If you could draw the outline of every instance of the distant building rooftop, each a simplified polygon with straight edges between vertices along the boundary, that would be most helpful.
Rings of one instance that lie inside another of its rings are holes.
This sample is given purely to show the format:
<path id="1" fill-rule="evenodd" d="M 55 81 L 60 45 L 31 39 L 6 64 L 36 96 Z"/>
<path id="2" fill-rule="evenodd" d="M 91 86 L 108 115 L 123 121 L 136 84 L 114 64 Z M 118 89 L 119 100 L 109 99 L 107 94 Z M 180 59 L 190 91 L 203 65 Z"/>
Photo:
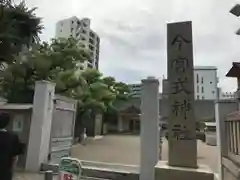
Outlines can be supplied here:
<path id="1" fill-rule="evenodd" d="M 194 66 L 194 70 L 217 70 L 217 67 L 215 66 Z"/>

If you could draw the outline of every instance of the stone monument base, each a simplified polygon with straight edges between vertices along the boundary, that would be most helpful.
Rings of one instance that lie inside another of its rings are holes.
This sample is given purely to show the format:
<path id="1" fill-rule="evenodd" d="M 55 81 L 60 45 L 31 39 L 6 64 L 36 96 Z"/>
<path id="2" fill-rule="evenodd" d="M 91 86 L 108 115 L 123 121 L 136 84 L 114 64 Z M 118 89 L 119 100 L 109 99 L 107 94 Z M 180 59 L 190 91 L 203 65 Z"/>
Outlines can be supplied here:
<path id="1" fill-rule="evenodd" d="M 214 180 L 214 173 L 208 167 L 200 164 L 198 169 L 189 168 L 177 167 L 169 166 L 167 163 L 167 161 L 159 161 L 155 167 L 155 180 Z"/>

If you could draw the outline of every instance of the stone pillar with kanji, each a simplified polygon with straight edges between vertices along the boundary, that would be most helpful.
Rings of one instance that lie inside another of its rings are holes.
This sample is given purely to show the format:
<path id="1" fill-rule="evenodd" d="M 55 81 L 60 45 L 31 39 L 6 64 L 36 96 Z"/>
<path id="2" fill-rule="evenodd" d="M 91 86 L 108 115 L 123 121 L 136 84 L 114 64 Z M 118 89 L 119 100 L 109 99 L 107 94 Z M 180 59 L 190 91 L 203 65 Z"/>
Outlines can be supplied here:
<path id="1" fill-rule="evenodd" d="M 194 92 L 193 59 L 192 25 L 191 20 L 186 22 L 171 23 L 167 25 L 167 44 L 168 82 L 169 82 L 168 107 L 168 161 L 159 161 L 155 168 L 155 180 L 184 180 L 188 179 L 201 180 L 214 180 L 214 175 L 208 167 L 197 164 L 197 151 L 196 128 L 196 121 L 194 111 Z"/>

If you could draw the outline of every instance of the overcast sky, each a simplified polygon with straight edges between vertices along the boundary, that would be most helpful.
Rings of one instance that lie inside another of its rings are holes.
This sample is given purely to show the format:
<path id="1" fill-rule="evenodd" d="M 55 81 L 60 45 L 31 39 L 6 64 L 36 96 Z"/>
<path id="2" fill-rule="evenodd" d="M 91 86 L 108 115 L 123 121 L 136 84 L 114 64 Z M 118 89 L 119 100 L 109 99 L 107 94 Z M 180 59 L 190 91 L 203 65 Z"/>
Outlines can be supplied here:
<path id="1" fill-rule="evenodd" d="M 88 17 L 92 19 L 92 29 L 98 33 L 101 39 L 100 56 L 100 71 L 107 75 L 113 76 L 118 80 L 130 83 L 136 83 L 148 76 L 154 76 L 161 80 L 166 73 L 167 60 L 166 59 L 166 22 L 189 20 L 193 21 L 194 65 L 200 65 L 217 66 L 220 79 L 220 84 L 226 92 L 236 90 L 236 79 L 225 78 L 225 75 L 232 65 L 232 61 L 240 61 L 240 36 L 235 35 L 235 31 L 240 27 L 240 19 L 230 14 L 229 11 L 233 5 L 239 2 L 238 0 L 27 0 L 27 4 L 31 7 L 38 6 L 37 15 L 43 18 L 43 23 L 45 27 L 43 35 L 41 36 L 43 40 L 48 40 L 55 36 L 55 23 L 59 20 L 73 16 L 81 18 Z"/>

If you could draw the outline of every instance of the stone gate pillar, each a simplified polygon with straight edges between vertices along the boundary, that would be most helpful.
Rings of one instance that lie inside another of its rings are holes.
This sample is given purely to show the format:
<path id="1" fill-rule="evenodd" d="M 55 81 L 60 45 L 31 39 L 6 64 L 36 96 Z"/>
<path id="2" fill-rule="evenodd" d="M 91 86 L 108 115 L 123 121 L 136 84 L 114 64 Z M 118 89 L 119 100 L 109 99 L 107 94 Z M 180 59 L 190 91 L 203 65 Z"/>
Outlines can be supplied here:
<path id="1" fill-rule="evenodd" d="M 150 78 L 142 80 L 142 85 L 141 108 L 141 142 L 140 173 L 140 180 L 154 180 L 154 168 L 159 159 L 159 81 L 153 78 Z"/>
<path id="2" fill-rule="evenodd" d="M 38 172 L 40 168 L 41 163 L 47 163 L 48 159 L 47 159 L 49 151 L 50 140 L 52 119 L 53 107 L 53 101 L 55 89 L 55 84 L 45 81 L 37 81 L 35 84 L 35 90 L 34 95 L 32 115 L 31 122 L 28 147 L 27 151 L 26 170 Z"/>
<path id="3" fill-rule="evenodd" d="M 168 68 L 169 96 L 168 94 L 168 162 L 159 161 L 155 168 L 155 179 L 158 180 L 206 180 L 214 180 L 214 174 L 208 167 L 197 164 L 197 151 L 196 128 L 196 121 L 194 109 L 194 89 L 193 56 L 192 29 L 192 22 L 190 21 L 183 22 L 169 23 L 167 26 L 167 46 Z"/>

